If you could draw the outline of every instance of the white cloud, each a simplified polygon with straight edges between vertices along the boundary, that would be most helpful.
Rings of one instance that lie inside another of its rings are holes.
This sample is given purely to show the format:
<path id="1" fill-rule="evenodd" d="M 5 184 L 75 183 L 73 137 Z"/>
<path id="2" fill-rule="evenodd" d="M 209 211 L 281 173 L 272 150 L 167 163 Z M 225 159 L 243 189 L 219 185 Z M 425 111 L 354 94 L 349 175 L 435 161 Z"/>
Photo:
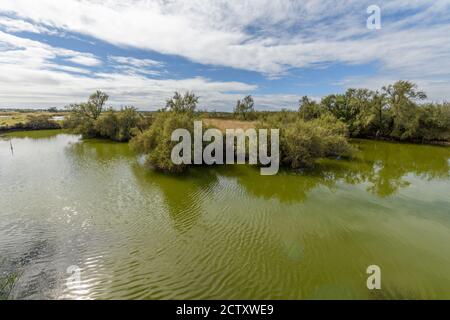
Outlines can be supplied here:
<path id="1" fill-rule="evenodd" d="M 0 31 L 0 107 L 43 107 L 56 106 L 61 107 L 68 104 L 86 100 L 87 96 L 95 90 L 105 90 L 111 97 L 111 104 L 116 106 L 130 104 L 147 109 L 156 109 L 162 107 L 165 100 L 172 95 L 175 90 L 182 91 L 193 90 L 202 97 L 202 107 L 210 107 L 211 98 L 218 95 L 225 95 L 229 92 L 246 92 L 255 90 L 256 86 L 239 82 L 227 82 L 213 81 L 200 77 L 178 80 L 164 79 L 150 79 L 142 75 L 121 72 L 103 73 L 99 72 L 95 73 L 87 69 L 62 65 L 56 62 L 57 58 L 66 59 L 71 59 L 75 57 L 84 57 L 84 53 L 53 47 L 43 43 L 8 34 Z M 145 64 L 151 64 L 147 60 Z M 135 64 L 135 60 L 130 60 Z"/>
<path id="2" fill-rule="evenodd" d="M 350 63 L 359 63 L 378 60 L 392 68 L 396 66 L 385 52 L 390 47 L 394 57 L 404 45 L 409 49 L 421 50 L 423 41 L 430 40 L 426 36 L 433 31 L 434 27 L 419 24 L 418 33 L 413 39 L 403 37 L 403 31 L 415 34 L 416 28 L 404 24 L 415 22 L 413 16 L 403 20 L 403 24 L 393 23 L 384 26 L 385 31 L 375 33 L 365 28 L 366 8 L 372 1 L 306 1 L 302 2 L 278 0 L 238 1 L 175 0 L 163 1 L 82 1 L 68 0 L 55 2 L 48 0 L 33 1 L 29 0 L 2 0 L 2 7 L 28 19 L 63 29 L 88 35 L 119 45 L 153 50 L 163 53 L 180 55 L 201 63 L 215 64 L 263 72 L 271 74 L 281 72 L 290 67 L 306 67 L 322 62 L 334 61 Z M 410 11 L 427 4 L 427 10 L 419 14 L 421 18 L 439 20 L 441 14 L 448 9 L 449 1 L 401 1 L 381 1 L 384 15 L 392 14 L 407 7 Z M 442 32 L 433 34 L 436 42 L 446 40 L 443 35 L 450 32 L 449 23 L 440 27 Z M 437 46 L 428 47 L 428 56 L 432 55 Z M 360 36 L 356 39 L 349 37 Z"/>
<path id="3" fill-rule="evenodd" d="M 131 57 L 115 56 L 108 56 L 108 61 L 113 68 L 121 72 L 126 73 L 132 75 L 134 74 L 150 76 L 159 76 L 163 73 L 161 69 L 164 65 L 164 63 L 150 59 L 139 59 Z"/>
<path id="4" fill-rule="evenodd" d="M 163 65 L 163 63 L 161 62 L 149 59 L 138 59 L 130 57 L 116 56 L 108 56 L 109 60 L 116 63 L 121 64 L 128 65 L 140 68 L 147 67 L 159 67 Z"/>
<path id="5" fill-rule="evenodd" d="M 22 20 L 18 19 L 12 19 L 7 17 L 1 16 L 0 17 L 0 28 L 1 28 L 8 32 L 20 32 L 43 33 L 54 33 L 45 27 Z"/>
<path id="6" fill-rule="evenodd" d="M 76 64 L 87 66 L 97 66 L 103 63 L 102 62 L 102 61 L 90 54 L 85 54 L 77 53 L 79 54 L 70 57 L 65 60 L 72 62 Z"/>
<path id="7" fill-rule="evenodd" d="M 3 21 L 3 26 L 11 31 L 30 29 L 34 27 L 71 32 L 97 38 L 115 45 L 155 51 L 164 54 L 178 55 L 199 63 L 224 66 L 260 72 L 271 77 L 281 76 L 292 68 L 312 68 L 334 63 L 356 64 L 375 63 L 379 68 L 374 79 L 346 79 L 341 82 L 344 86 L 365 83 L 373 83 L 383 80 L 404 78 L 424 84 L 433 99 L 450 98 L 450 92 L 445 88 L 450 79 L 450 24 L 448 20 L 450 0 L 411 0 L 377 1 L 382 10 L 382 29 L 378 31 L 366 30 L 365 25 L 367 16 L 366 9 L 374 1 L 368 0 L 321 0 L 290 1 L 284 0 L 152 0 L 119 1 L 105 0 L 39 0 L 1 0 L 0 11 L 12 13 L 18 16 L 17 23 L 7 19 Z M 161 72 L 152 61 L 139 61 L 126 57 L 111 57 L 117 63 L 116 72 L 138 78 L 143 75 L 157 76 Z M 86 66 L 94 66 L 96 58 L 71 56 L 67 59 Z"/>

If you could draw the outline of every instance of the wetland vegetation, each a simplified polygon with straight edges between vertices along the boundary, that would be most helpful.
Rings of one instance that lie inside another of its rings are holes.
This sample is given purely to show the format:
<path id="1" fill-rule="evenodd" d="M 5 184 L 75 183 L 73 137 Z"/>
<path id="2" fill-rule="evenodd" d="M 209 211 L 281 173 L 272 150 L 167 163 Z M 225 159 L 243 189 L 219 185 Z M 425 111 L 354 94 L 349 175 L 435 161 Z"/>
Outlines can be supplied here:
<path id="1" fill-rule="evenodd" d="M 410 142 L 449 142 L 449 104 L 419 104 L 424 95 L 412 83 L 399 82 L 378 92 L 355 90 L 313 101 L 306 97 L 300 100 L 299 111 L 257 112 L 248 97 L 238 102 L 236 113 L 207 113 L 197 110 L 198 99 L 193 93 L 177 94 L 159 112 L 143 113 L 131 107 L 114 110 L 107 107 L 107 94 L 97 91 L 84 103 L 70 106 L 64 114 L 63 130 L 10 132 L 0 136 L 0 204 L 0 299 L 43 298 L 254 299 L 314 299 L 318 298 L 381 299 L 448 299 L 450 256 L 448 245 L 450 238 L 450 148 Z M 205 128 L 280 128 L 280 149 L 283 168 L 276 176 L 261 176 L 257 168 L 246 165 L 212 166 L 175 166 L 170 162 L 171 132 L 178 127 L 191 130 L 195 119 L 204 119 Z M 383 271 L 382 292 L 373 292 L 366 289 L 366 267 L 376 263 Z M 77 265 L 82 272 L 82 285 L 76 289 L 66 287 L 67 269 Z M 44 113 L 47 120 L 55 115 Z M 149 170 L 149 165 L 162 170 Z"/>

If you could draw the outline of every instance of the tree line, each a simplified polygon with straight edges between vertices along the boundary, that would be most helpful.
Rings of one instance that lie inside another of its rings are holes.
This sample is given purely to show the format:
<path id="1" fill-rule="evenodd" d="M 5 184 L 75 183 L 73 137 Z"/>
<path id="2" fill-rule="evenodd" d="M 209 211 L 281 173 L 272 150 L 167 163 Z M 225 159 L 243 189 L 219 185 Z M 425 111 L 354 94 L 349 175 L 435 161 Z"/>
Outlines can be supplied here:
<path id="1" fill-rule="evenodd" d="M 393 84 L 383 87 L 379 92 L 366 89 L 349 89 L 343 94 L 337 94 L 329 95 L 316 102 L 305 96 L 300 100 L 299 113 L 301 118 L 308 120 L 317 118 L 326 113 L 330 113 L 347 125 L 351 137 L 380 138 L 387 138 L 405 141 L 431 141 L 435 140 L 450 141 L 450 103 L 439 104 L 433 103 L 419 103 L 428 97 L 423 91 L 418 90 L 416 85 L 408 81 L 399 81 Z"/>
<path id="2" fill-rule="evenodd" d="M 317 159 L 325 157 L 351 157 L 354 151 L 348 137 L 385 138 L 398 140 L 423 141 L 441 140 L 450 142 L 450 104 L 419 103 L 427 98 L 425 93 L 418 90 L 416 85 L 407 81 L 399 81 L 394 84 L 384 87 L 379 92 L 366 89 L 349 89 L 343 94 L 327 95 L 318 102 L 304 96 L 299 102 L 299 111 L 259 112 L 255 110 L 253 97 L 249 96 L 237 101 L 232 117 L 242 120 L 256 120 L 257 129 L 280 128 L 280 152 L 281 164 L 296 169 L 314 165 Z M 164 108 L 148 117 L 132 107 L 125 107 L 118 111 L 104 107 L 109 97 L 104 92 L 98 91 L 89 97 L 87 102 L 69 106 L 70 113 L 63 125 L 86 138 L 99 137 L 123 142 L 131 141 L 131 146 L 137 151 L 147 155 L 147 163 L 157 169 L 172 172 L 181 172 L 188 168 L 184 165 L 174 165 L 171 161 L 171 151 L 176 142 L 171 141 L 171 134 L 175 129 L 184 128 L 192 133 L 194 121 L 203 115 L 197 108 L 199 98 L 192 91 L 181 94 L 176 92 L 172 98 L 167 100 Z"/>

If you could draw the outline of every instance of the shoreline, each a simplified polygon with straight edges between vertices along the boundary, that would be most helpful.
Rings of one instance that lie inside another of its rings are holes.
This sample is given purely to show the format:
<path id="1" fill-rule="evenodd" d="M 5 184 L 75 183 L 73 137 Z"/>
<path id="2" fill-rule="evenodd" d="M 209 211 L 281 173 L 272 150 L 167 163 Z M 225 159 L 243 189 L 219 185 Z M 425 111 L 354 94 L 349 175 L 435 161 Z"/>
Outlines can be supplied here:
<path id="1" fill-rule="evenodd" d="M 426 145 L 439 146 L 450 147 L 450 141 L 446 141 L 434 140 L 429 141 L 425 140 L 426 141 L 418 140 L 397 140 L 392 138 L 384 137 L 353 137 L 348 139 L 351 139 L 349 140 L 355 139 L 359 139 L 373 141 L 382 141 L 395 143 L 404 144 Z"/>
<path id="2" fill-rule="evenodd" d="M 63 130 L 62 126 L 61 128 L 41 128 L 37 129 L 25 128 L 11 128 L 3 129 L 5 128 L 0 128 L 0 136 L 4 134 L 10 133 L 13 132 L 23 132 L 36 131 L 55 130 Z"/>
<path id="3" fill-rule="evenodd" d="M 352 137 L 348 139 L 351 141 L 357 139 L 373 141 L 382 141 L 396 143 L 405 144 L 428 145 L 446 147 L 450 147 L 450 141 L 443 141 L 435 140 L 431 141 L 411 140 L 407 140 L 401 141 L 390 138 L 384 137 Z M 46 130 L 65 130 L 61 127 L 59 128 L 41 128 L 37 129 L 27 128 L 0 128 L 0 136 L 8 133 L 15 132 L 43 131 Z M 218 128 L 219 130 L 222 128 Z M 248 122 L 251 123 L 253 122 Z"/>

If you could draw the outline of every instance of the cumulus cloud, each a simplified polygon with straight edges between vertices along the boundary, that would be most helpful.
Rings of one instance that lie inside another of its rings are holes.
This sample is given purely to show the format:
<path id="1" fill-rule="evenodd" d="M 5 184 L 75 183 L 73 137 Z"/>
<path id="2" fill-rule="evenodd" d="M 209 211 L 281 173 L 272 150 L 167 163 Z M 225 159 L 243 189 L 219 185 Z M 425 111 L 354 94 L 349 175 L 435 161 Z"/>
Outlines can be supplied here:
<path id="1" fill-rule="evenodd" d="M 423 40 L 429 40 L 426 35 L 434 30 L 434 26 L 419 23 L 417 18 L 428 18 L 438 22 L 449 7 L 449 1 L 381 1 L 386 17 L 402 11 L 423 8 L 421 12 L 398 21 L 385 26 L 386 32 L 374 33 L 365 28 L 366 13 L 365 9 L 372 1 L 286 1 L 282 0 L 234 1 L 180 0 L 158 1 L 102 1 L 70 0 L 60 1 L 2 0 L 2 7 L 20 16 L 41 23 L 84 34 L 116 44 L 154 50 L 163 53 L 180 55 L 201 63 L 209 63 L 269 73 L 281 72 L 287 67 L 303 67 L 322 62 L 335 61 L 358 63 L 378 59 L 391 69 L 398 60 L 385 55 L 387 48 L 395 54 L 406 45 L 408 49 L 421 49 Z M 446 23 L 440 27 L 442 32 L 435 32 L 433 40 L 445 42 L 443 31 L 450 32 L 450 26 Z M 417 35 L 405 39 L 403 31 Z M 415 29 L 410 23 L 418 23 Z M 435 43 L 431 48 L 436 49 Z"/>
<path id="2" fill-rule="evenodd" d="M 53 34 L 56 32 L 38 24 L 33 24 L 29 22 L 19 19 L 14 19 L 3 16 L 0 16 L 0 27 L 4 29 L 5 31 L 10 32 L 23 32 L 40 33 L 44 33 Z"/>
<path id="3" fill-rule="evenodd" d="M 139 68 L 146 67 L 159 67 L 163 65 L 163 63 L 161 62 L 149 59 L 137 59 L 132 57 L 114 56 L 110 56 L 107 58 L 111 61 L 119 64 L 128 65 Z"/>
<path id="4" fill-rule="evenodd" d="M 161 69 L 164 65 L 164 62 L 157 61 L 150 59 L 139 59 L 131 57 L 115 56 L 108 56 L 108 61 L 113 68 L 121 72 L 126 73 L 131 75 L 136 74 L 144 75 L 149 76 L 159 76 L 163 73 Z"/>
<path id="5" fill-rule="evenodd" d="M 367 17 L 366 8 L 374 2 L 370 0 L 321 0 L 290 1 L 284 0 L 151 0 L 118 1 L 106 0 L 64 0 L 55 2 L 51 0 L 1 0 L 0 11 L 16 17 L 0 19 L 0 27 L 9 32 L 19 30 L 40 33 L 58 30 L 88 36 L 125 48 L 134 48 L 183 57 L 197 63 L 220 66 L 259 72 L 270 78 L 281 77 L 294 69 L 323 67 L 332 64 L 377 64 L 377 73 L 373 79 L 346 78 L 339 82 L 343 87 L 363 83 L 373 84 L 384 80 L 405 78 L 422 84 L 434 99 L 449 98 L 448 88 L 450 84 L 450 24 L 447 17 L 450 12 L 450 0 L 378 1 L 382 11 L 382 29 L 378 31 L 368 30 L 365 26 Z M 158 61 L 112 56 L 107 62 L 116 64 L 115 72 L 138 81 L 147 77 L 161 75 L 161 66 Z M 97 57 L 74 56 L 66 59 L 82 66 L 95 66 L 101 63 Z M 237 82 L 227 84 L 229 90 L 238 83 L 240 88 L 256 86 Z M 205 85 L 213 83 L 202 77 L 188 80 L 194 84 L 201 78 Z M 215 97 L 223 98 L 224 91 L 214 91 Z M 281 100 L 281 94 L 275 97 Z"/>
<path id="6" fill-rule="evenodd" d="M 84 68 L 61 65 L 56 59 L 90 58 L 95 59 L 89 56 L 83 56 L 83 53 L 54 47 L 40 42 L 8 34 L 0 31 L 0 106 L 36 107 L 63 106 L 73 102 L 84 101 L 89 93 L 99 89 L 108 92 L 112 98 L 111 103 L 116 106 L 128 104 L 133 104 L 141 108 L 152 109 L 160 108 L 166 98 L 170 97 L 174 90 L 182 91 L 193 90 L 203 97 L 203 106 L 208 107 L 209 97 L 228 92 L 244 92 L 255 90 L 256 86 L 239 82 L 219 82 L 200 77 L 179 80 L 163 79 L 151 79 L 142 75 L 119 72 L 112 72 L 108 73 L 96 72 Z M 138 63 L 150 64 L 150 61 L 142 61 Z M 84 59 L 82 65 L 88 65 Z M 135 65 L 138 60 L 131 60 Z"/>
<path id="7" fill-rule="evenodd" d="M 102 64 L 102 61 L 90 54 L 83 54 L 79 53 L 77 54 L 67 58 L 66 60 L 74 63 L 79 65 L 90 66 L 96 66 Z"/>

